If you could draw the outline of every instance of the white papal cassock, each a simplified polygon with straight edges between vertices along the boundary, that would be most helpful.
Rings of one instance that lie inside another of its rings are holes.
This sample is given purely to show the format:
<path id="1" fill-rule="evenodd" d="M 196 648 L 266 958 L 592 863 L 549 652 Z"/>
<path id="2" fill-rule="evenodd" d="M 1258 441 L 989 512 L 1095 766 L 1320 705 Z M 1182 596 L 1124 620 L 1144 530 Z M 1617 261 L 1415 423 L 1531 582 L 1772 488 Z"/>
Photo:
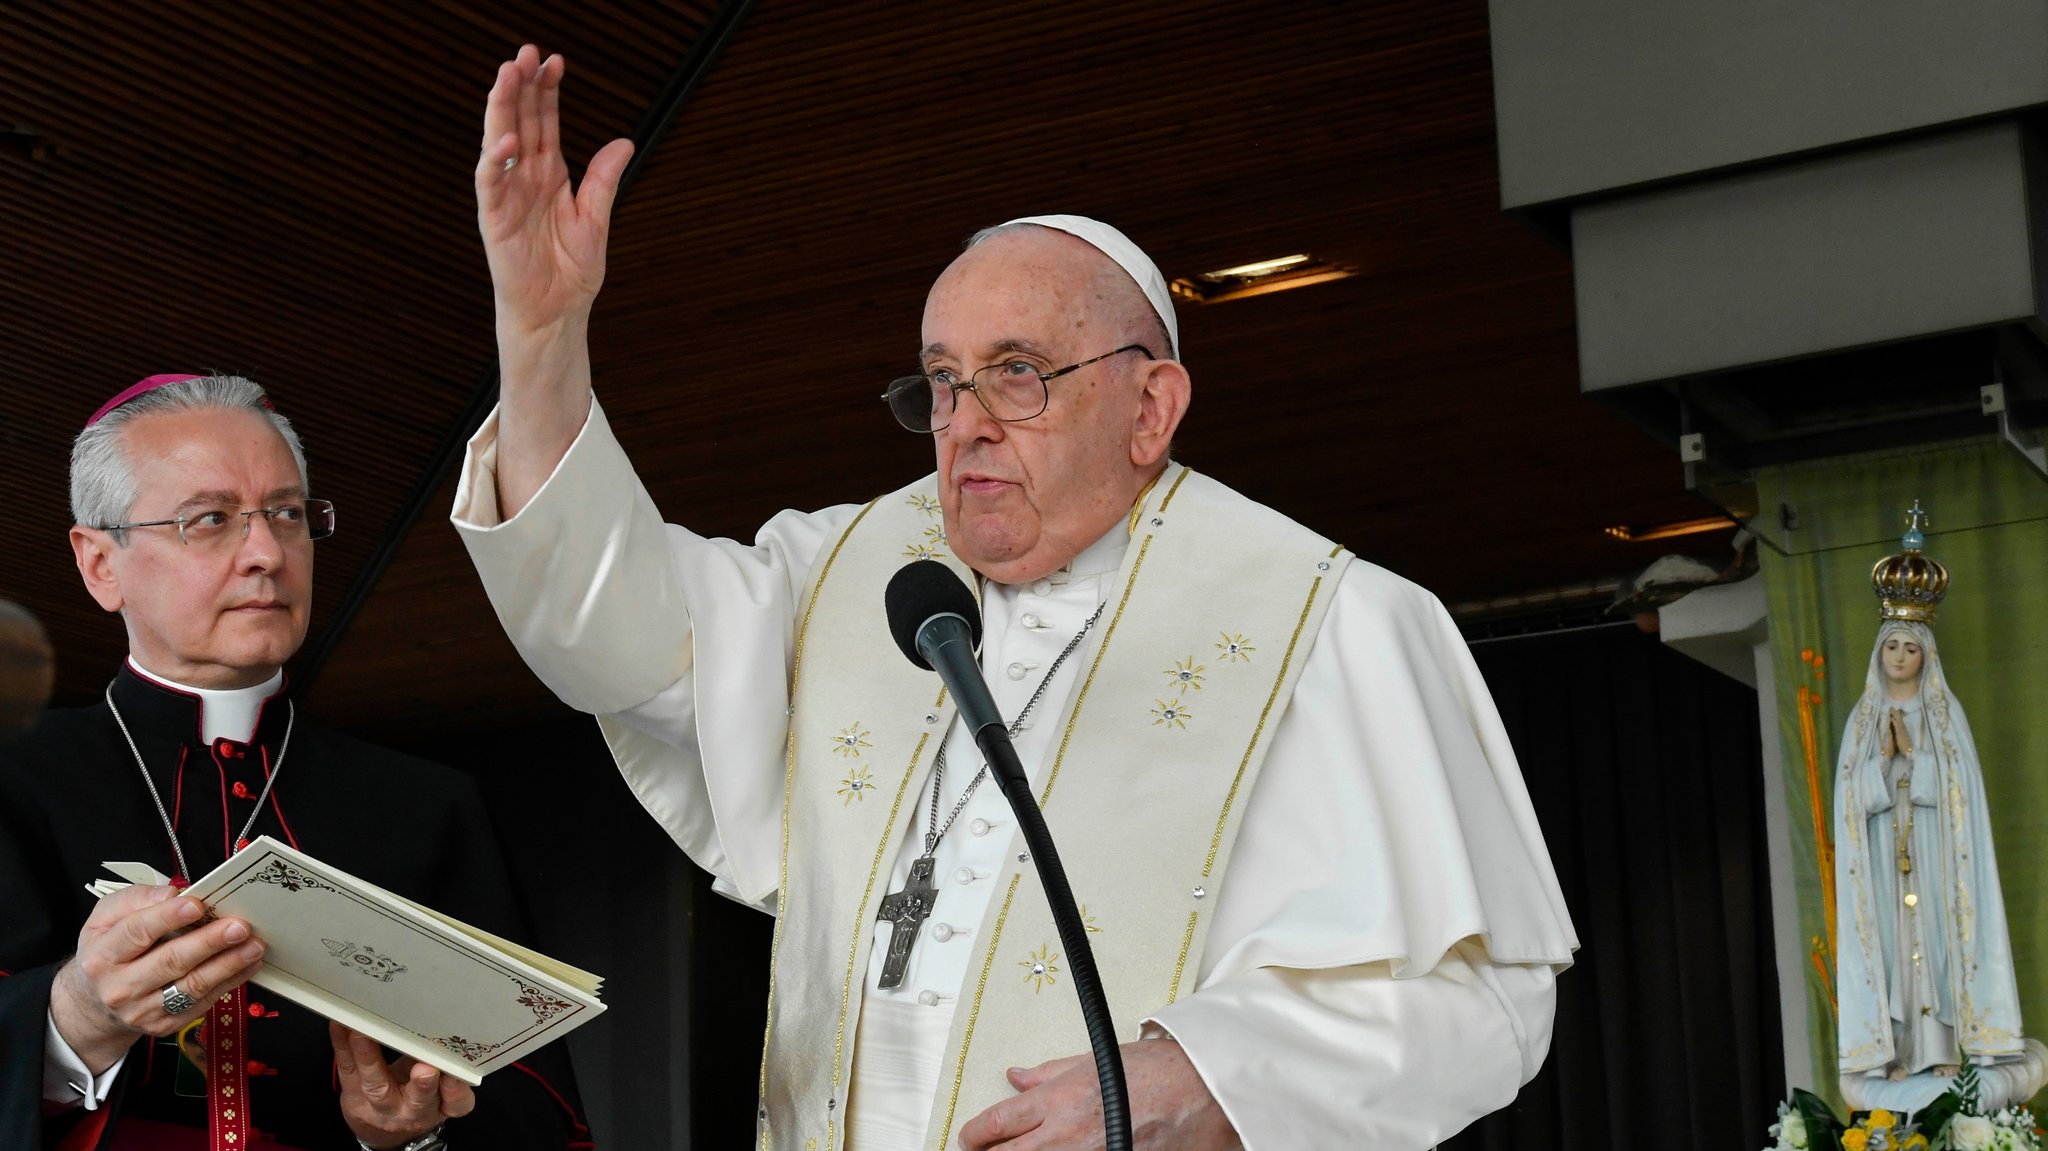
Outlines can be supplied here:
<path id="1" fill-rule="evenodd" d="M 1577 944 L 1511 750 L 1463 641 L 1433 596 L 1174 464 L 1130 516 L 1061 571 L 1027 585 L 982 584 L 983 670 L 1006 717 L 1045 688 L 1016 742 L 1084 908 L 1122 1038 L 1170 1035 L 1181 1044 L 1249 1148 L 1425 1147 L 1510 1100 L 1548 1052 L 1555 979 Z M 760 1115 L 763 1147 L 866 1151 L 954 1146 L 959 1126 L 1010 1091 L 1002 1069 L 1087 1050 L 1058 943 L 1006 804 L 993 784 L 976 789 L 936 849 L 938 894 L 899 988 L 876 986 L 892 927 L 873 923 L 878 899 L 903 886 L 928 826 L 933 753 L 947 741 L 941 823 L 981 761 L 932 675 L 915 671 L 886 640 L 879 589 L 890 570 L 924 553 L 950 563 L 929 478 L 871 503 L 776 516 L 749 546 L 664 524 L 593 401 L 586 428 L 528 507 L 501 523 L 495 499 L 495 415 L 471 443 L 453 515 L 504 625 L 529 666 L 568 704 L 596 715 L 633 792 L 724 894 L 779 915 Z M 1100 605 L 1102 616 L 1049 681 L 1045 674 Z"/>

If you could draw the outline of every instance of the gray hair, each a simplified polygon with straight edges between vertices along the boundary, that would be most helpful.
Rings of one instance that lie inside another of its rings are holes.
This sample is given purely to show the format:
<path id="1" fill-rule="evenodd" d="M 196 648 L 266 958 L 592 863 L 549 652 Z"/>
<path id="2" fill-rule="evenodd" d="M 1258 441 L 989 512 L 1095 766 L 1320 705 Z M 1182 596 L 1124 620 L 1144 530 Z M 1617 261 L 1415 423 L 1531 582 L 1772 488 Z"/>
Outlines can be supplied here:
<path id="1" fill-rule="evenodd" d="M 95 528 L 125 520 L 138 495 L 132 463 L 124 446 L 123 430 L 136 419 L 154 413 L 204 409 L 247 410 L 263 416 L 280 435 L 292 455 L 303 488 L 308 484 L 307 467 L 300 439 L 288 419 L 271 408 L 263 387 L 246 378 L 229 375 L 215 375 L 164 385 L 135 396 L 80 432 L 73 444 L 70 468 L 70 500 L 74 523 Z M 117 541 L 125 544 L 125 532 L 115 531 Z"/>

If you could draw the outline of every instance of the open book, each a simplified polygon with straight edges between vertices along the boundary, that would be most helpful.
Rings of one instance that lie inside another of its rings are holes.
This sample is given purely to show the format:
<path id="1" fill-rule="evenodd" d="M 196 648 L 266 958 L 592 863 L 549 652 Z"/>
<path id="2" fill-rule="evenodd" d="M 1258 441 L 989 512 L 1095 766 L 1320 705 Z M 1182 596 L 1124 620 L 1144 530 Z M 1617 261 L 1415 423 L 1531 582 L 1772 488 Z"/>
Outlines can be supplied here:
<path id="1" fill-rule="evenodd" d="M 442 915 L 262 836 L 183 892 L 205 903 L 213 915 L 243 918 L 267 948 L 254 983 L 472 1085 L 527 1053 L 587 1023 L 606 1009 L 598 997 L 603 979 Z M 163 884 L 169 879 L 145 864 L 109 861 L 102 866 L 130 883 Z M 102 880 L 87 887 L 97 897 L 129 884 Z"/>

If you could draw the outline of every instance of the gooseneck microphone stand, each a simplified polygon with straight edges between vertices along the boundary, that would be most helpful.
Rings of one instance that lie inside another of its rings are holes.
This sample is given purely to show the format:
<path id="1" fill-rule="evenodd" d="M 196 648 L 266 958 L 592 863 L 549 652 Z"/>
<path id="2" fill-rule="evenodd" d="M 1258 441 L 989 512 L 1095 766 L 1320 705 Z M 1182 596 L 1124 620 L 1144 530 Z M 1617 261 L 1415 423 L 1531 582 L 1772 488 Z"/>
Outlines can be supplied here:
<path id="1" fill-rule="evenodd" d="M 973 655 L 981 633 L 979 611 L 971 593 L 945 565 L 927 560 L 910 563 L 891 580 L 885 597 L 892 634 L 911 662 L 937 672 L 956 701 L 962 721 L 971 726 L 973 738 L 1016 817 L 1028 851 L 1039 876 L 1069 962 L 1097 1070 L 1102 1099 L 1106 1151 L 1130 1151 L 1132 1136 L 1126 1081 L 1115 1029 L 1084 926 L 1062 865 L 1023 768 Z"/>

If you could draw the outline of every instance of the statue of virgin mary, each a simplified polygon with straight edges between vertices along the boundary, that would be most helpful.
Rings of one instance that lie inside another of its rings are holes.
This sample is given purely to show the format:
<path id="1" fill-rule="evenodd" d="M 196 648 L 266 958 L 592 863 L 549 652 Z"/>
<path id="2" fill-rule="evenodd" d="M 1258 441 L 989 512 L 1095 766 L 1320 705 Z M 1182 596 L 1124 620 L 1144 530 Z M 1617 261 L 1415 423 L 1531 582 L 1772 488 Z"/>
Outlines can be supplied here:
<path id="1" fill-rule="evenodd" d="M 1914 504 L 1902 554 L 1880 560 L 1871 573 L 1882 620 L 1867 670 L 1863 692 L 1846 725 L 1835 783 L 1838 1045 L 1842 1092 L 1851 1106 L 1917 1110 L 1943 1093 L 1965 1059 L 1979 1065 L 1981 1101 L 1992 1108 L 2029 1098 L 2048 1076 L 2048 1049 L 2023 1038 L 2015 977 L 1980 765 L 1963 707 L 1950 691 L 1931 624 L 1949 579 L 1945 567 L 1921 555 L 1923 513 Z"/>

